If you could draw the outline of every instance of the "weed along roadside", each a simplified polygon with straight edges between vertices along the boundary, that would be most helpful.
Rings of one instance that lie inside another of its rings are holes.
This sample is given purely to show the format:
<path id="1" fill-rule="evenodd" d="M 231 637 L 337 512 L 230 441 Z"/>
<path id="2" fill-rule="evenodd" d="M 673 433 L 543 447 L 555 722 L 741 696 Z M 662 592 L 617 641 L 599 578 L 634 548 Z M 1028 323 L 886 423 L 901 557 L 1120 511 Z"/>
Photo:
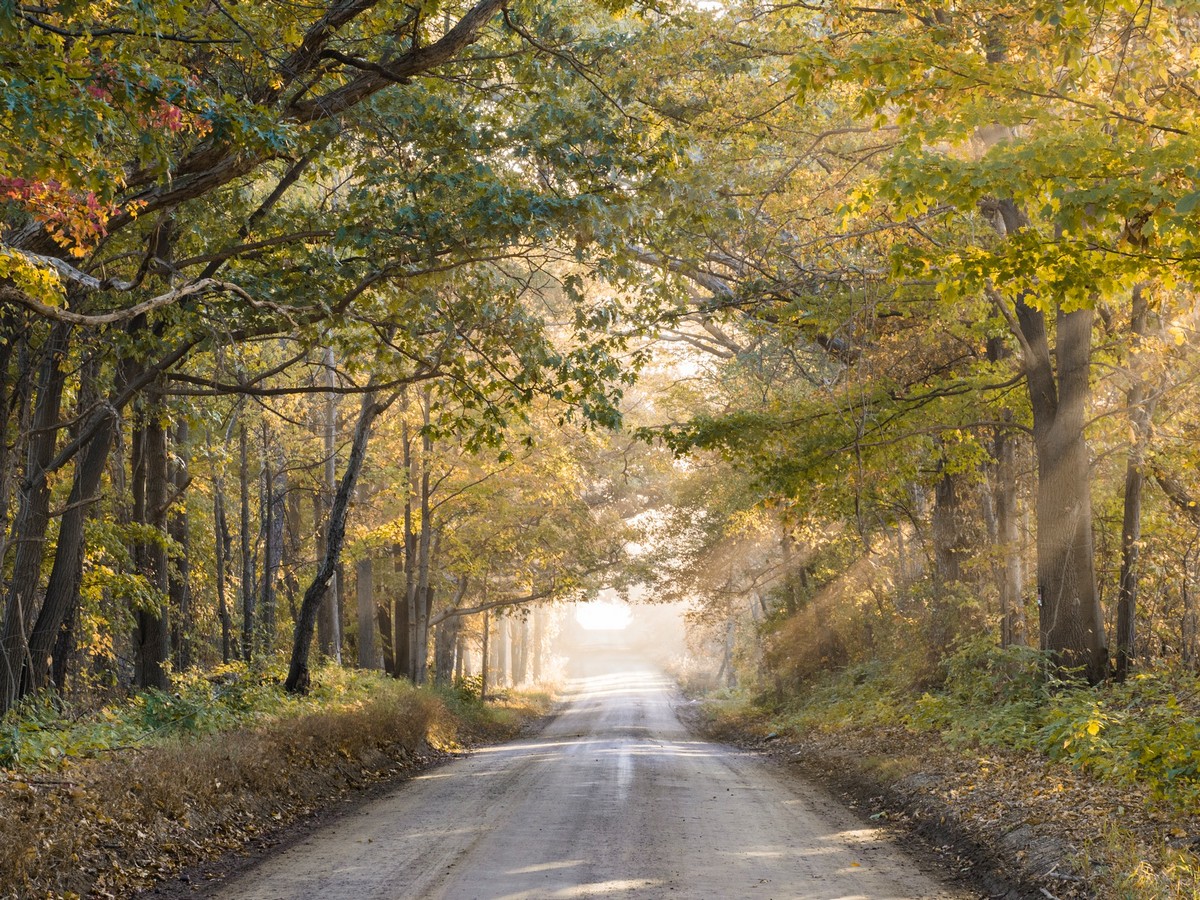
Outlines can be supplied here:
<path id="1" fill-rule="evenodd" d="M 1195 761 L 1200 743 L 1200 680 L 1181 673 L 1145 674 L 1134 682 L 1090 688 L 1046 682 L 1040 654 L 1025 648 L 1001 649 L 978 641 L 947 658 L 938 685 L 912 686 L 897 667 L 876 662 L 818 676 L 789 694 L 751 699 L 725 691 L 698 704 L 697 722 L 708 736 L 757 748 L 831 787 L 872 822 L 889 824 L 902 833 L 919 834 L 944 865 L 1001 897 L 1179 898 L 1200 896 L 1200 776 Z"/>
<path id="2" fill-rule="evenodd" d="M 526 722 L 550 708 L 547 696 L 533 694 L 482 703 L 470 691 L 421 688 L 382 675 L 330 667 L 315 673 L 313 692 L 299 699 L 281 692 L 278 672 L 233 665 L 203 677 L 179 679 L 174 694 L 142 694 L 125 706 L 108 708 L 84 720 L 61 717 L 48 705 L 18 708 L 5 719 L 0 774 L 0 821 L 5 821 L 6 839 L 0 846 L 0 895 L 6 898 L 107 896 L 124 897 L 225 852 L 281 838 L 304 817 L 368 787 L 404 778 L 467 745 L 511 738 Z"/>

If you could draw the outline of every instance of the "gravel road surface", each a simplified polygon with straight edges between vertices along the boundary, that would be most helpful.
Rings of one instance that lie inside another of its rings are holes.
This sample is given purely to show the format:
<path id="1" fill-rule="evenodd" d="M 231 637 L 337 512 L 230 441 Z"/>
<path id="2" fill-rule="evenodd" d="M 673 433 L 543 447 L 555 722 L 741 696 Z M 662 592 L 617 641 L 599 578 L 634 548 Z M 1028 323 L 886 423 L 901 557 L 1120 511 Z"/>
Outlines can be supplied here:
<path id="1" fill-rule="evenodd" d="M 945 886 L 819 789 L 808 787 L 770 761 L 697 738 L 677 719 L 672 684 L 651 667 L 615 653 L 574 680 L 562 710 L 537 737 L 481 750 L 412 779 L 396 791 L 271 856 L 207 894 L 219 900 L 361 900 L 613 898 L 744 898 L 816 900 L 958 900 L 969 895 Z"/>

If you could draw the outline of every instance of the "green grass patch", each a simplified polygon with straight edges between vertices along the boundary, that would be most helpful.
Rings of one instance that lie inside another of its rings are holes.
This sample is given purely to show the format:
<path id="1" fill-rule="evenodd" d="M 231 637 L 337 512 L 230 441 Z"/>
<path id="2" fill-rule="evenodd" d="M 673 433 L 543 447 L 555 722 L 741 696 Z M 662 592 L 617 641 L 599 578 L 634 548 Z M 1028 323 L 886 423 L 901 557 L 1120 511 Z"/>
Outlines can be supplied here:
<path id="1" fill-rule="evenodd" d="M 1191 813 L 1200 807 L 1200 682 L 1192 673 L 1169 671 L 1141 673 L 1123 684 L 1107 684 L 1093 688 L 1055 680 L 1045 654 L 1023 647 L 1000 648 L 983 638 L 963 645 L 943 662 L 937 687 L 918 690 L 901 666 L 878 661 L 824 674 L 804 684 L 787 702 L 772 709 L 744 698 L 739 703 L 723 700 L 710 704 L 709 715 L 716 721 L 758 718 L 757 728 L 798 734 L 899 726 L 918 733 L 937 733 L 950 747 L 1006 750 L 1037 753 L 1115 785 L 1143 785 L 1153 799 L 1180 813 Z"/>

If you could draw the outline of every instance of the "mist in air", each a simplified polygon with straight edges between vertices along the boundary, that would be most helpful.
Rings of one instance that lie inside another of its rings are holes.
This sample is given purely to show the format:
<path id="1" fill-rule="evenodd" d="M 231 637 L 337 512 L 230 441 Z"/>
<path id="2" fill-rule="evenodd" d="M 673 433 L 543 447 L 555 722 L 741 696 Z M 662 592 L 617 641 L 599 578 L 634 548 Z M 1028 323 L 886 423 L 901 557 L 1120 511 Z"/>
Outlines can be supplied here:
<path id="1" fill-rule="evenodd" d="M 651 667 L 670 673 L 683 666 L 687 653 L 685 603 L 659 604 L 628 602 L 616 596 L 615 592 L 605 592 L 595 600 L 574 603 L 567 608 L 557 642 L 556 652 L 563 659 L 564 673 L 567 677 L 596 674 L 601 670 L 618 671 L 631 667 L 642 668 Z"/>

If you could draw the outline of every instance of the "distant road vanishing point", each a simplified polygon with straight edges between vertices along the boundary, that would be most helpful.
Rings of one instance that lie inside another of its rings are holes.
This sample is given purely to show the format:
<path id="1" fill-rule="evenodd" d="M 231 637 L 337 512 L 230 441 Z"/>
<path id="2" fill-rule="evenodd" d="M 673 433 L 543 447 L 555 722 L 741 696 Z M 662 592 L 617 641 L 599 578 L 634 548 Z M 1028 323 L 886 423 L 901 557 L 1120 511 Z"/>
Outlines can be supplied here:
<path id="1" fill-rule="evenodd" d="M 954 900 L 970 896 L 941 884 L 832 799 L 798 781 L 769 760 L 695 738 L 674 714 L 672 683 L 653 667 L 629 655 L 616 652 L 586 661 L 560 710 L 539 736 L 481 750 L 426 773 L 210 890 L 207 896 L 221 900 L 546 900 L 553 898 L 759 898 L 767 900 Z"/>

